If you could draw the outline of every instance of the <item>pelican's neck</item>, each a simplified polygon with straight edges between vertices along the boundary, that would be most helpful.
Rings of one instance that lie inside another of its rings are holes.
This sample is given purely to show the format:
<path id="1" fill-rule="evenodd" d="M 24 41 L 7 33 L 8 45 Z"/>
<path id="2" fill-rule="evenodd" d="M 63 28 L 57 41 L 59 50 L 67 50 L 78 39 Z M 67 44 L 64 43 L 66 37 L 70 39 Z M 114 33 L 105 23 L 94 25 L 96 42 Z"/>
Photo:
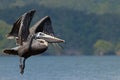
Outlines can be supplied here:
<path id="1" fill-rule="evenodd" d="M 33 40 L 34 38 L 35 40 L 35 36 L 33 35 L 32 35 L 29 42 L 29 48 L 30 50 Z"/>

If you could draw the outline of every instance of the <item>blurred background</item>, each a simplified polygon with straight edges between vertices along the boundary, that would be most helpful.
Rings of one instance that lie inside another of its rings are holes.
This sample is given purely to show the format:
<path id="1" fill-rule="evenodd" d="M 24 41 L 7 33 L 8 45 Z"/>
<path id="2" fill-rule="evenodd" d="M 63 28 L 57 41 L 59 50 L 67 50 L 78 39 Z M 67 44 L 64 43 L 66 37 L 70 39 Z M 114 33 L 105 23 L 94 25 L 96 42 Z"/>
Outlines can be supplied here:
<path id="1" fill-rule="evenodd" d="M 51 48 L 45 53 L 43 55 L 89 55 L 120 55 L 120 6 L 120 0 L 71 0 L 23 0 L 1 0 L 0 3 L 0 49 L 1 53 L 4 48 L 8 47 L 14 47 L 16 43 L 12 40 L 7 40 L 5 36 L 11 29 L 11 28 L 13 24 L 18 18 L 20 16 L 24 13 L 32 9 L 36 9 L 36 12 L 32 21 L 31 26 L 36 22 L 42 18 L 47 15 L 51 17 L 53 27 L 57 37 L 64 39 L 67 42 L 62 44 L 64 48 L 62 53 L 58 53 L 54 51 L 54 48 Z"/>

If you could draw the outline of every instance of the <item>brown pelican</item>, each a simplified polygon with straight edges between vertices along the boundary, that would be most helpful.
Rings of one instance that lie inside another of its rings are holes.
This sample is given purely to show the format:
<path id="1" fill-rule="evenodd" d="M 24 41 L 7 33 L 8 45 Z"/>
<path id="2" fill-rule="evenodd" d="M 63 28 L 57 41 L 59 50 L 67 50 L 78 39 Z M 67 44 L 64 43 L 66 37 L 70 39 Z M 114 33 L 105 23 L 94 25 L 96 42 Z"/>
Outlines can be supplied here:
<path id="1" fill-rule="evenodd" d="M 48 43 L 58 43 L 63 42 L 65 41 L 54 36 L 54 32 L 52 26 L 50 17 L 48 16 L 45 17 L 39 21 L 29 30 L 29 26 L 35 11 L 36 10 L 32 10 L 24 14 L 15 22 L 11 31 L 8 35 L 7 38 L 10 39 L 16 38 L 18 46 L 14 48 L 6 49 L 3 51 L 4 53 L 9 54 L 16 55 L 20 56 L 20 64 L 21 74 L 25 73 L 24 72 L 25 64 L 26 59 L 30 57 L 31 56 L 35 55 L 40 54 L 47 50 L 48 46 Z M 23 56 L 24 60 L 22 62 L 22 58 Z"/>

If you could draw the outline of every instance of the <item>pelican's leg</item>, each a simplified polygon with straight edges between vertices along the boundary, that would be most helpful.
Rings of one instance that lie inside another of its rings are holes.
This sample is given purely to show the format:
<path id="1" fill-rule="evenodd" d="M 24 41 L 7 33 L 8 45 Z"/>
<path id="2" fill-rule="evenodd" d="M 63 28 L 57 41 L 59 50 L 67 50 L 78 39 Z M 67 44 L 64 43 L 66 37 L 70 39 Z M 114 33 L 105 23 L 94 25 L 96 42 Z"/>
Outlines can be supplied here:
<path id="1" fill-rule="evenodd" d="M 21 70 L 23 65 L 22 62 L 22 57 L 20 57 L 20 65 L 19 66 Z"/>
<path id="2" fill-rule="evenodd" d="M 20 73 L 23 74 L 23 61 L 21 56 L 20 58 L 20 66 L 19 64 L 20 69 Z"/>
<path id="3" fill-rule="evenodd" d="M 23 63 L 21 70 L 21 72 L 19 73 L 23 74 L 24 73 L 25 65 L 26 58 L 24 58 Z"/>

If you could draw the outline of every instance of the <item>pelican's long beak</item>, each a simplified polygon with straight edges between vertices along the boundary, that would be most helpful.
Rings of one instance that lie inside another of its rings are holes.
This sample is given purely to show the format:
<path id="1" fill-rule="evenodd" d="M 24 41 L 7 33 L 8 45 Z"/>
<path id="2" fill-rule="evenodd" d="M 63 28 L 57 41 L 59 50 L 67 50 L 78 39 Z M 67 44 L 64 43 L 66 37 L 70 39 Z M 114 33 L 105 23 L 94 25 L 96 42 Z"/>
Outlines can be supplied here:
<path id="1" fill-rule="evenodd" d="M 50 35 L 45 34 L 41 36 L 39 36 L 41 37 L 37 36 L 37 39 L 43 39 L 50 43 L 56 43 L 65 42 L 65 41 L 61 39 Z"/>

